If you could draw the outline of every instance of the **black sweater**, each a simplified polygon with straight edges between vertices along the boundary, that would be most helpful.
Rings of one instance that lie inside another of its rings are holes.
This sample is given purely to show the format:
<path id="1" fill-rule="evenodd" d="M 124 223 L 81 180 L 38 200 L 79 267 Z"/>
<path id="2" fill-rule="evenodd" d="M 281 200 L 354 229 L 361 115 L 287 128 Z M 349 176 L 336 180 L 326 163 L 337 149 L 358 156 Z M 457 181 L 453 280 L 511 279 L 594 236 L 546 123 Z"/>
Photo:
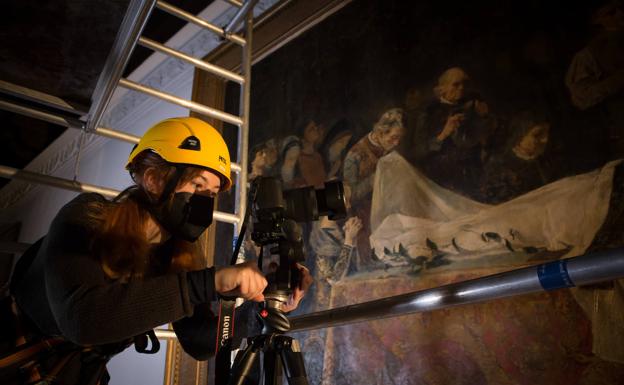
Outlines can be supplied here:
<path id="1" fill-rule="evenodd" d="M 78 345 L 98 345 L 120 342 L 164 324 L 172 322 L 183 348 L 196 359 L 206 359 L 213 354 L 216 342 L 216 319 L 207 304 L 193 306 L 189 299 L 189 290 L 185 272 L 131 279 L 127 282 L 110 279 L 104 272 L 100 263 L 90 252 L 90 244 L 95 234 L 86 221 L 88 205 L 92 201 L 106 202 L 105 198 L 97 194 L 81 194 L 62 208 L 51 224 L 50 231 L 43 240 L 31 263 L 27 265 L 18 282 L 14 283 L 13 293 L 20 310 L 33 321 L 43 336 L 61 336 Z M 214 270 L 209 270 L 210 276 L 214 281 Z"/>

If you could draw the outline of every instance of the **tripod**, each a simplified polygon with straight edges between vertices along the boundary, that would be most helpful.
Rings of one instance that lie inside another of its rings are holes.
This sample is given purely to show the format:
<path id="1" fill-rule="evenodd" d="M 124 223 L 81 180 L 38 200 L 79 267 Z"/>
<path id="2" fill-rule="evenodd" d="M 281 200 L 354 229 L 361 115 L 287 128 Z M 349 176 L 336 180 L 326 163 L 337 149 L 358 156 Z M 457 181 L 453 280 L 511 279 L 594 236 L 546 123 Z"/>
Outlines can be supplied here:
<path id="1" fill-rule="evenodd" d="M 246 340 L 247 346 L 238 353 L 233 364 L 229 385 L 247 385 L 251 383 L 250 376 L 252 368 L 262 358 L 261 375 L 263 385 L 283 385 L 282 373 L 285 373 L 289 385 L 308 385 L 303 358 L 298 341 L 291 337 L 284 335 L 290 328 L 290 322 L 281 309 L 282 305 L 288 297 L 283 291 L 265 293 L 266 303 L 257 314 L 263 325 L 261 334 Z"/>

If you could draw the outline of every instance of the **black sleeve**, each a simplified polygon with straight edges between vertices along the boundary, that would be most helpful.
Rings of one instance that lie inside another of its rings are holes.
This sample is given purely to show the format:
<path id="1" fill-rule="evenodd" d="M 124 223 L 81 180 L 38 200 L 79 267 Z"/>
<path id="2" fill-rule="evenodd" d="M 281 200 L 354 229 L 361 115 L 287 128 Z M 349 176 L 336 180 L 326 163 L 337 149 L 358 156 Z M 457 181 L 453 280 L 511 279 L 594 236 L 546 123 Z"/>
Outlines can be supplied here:
<path id="1" fill-rule="evenodd" d="M 215 354 L 218 319 L 211 311 L 208 303 L 202 305 L 196 305 L 192 316 L 183 318 L 173 323 L 173 327 L 179 341 L 185 352 L 197 360 L 207 360 Z"/>
<path id="2" fill-rule="evenodd" d="M 182 319 L 173 323 L 173 327 L 180 343 L 185 352 L 197 360 L 206 360 L 215 355 L 217 339 L 218 318 L 210 309 L 210 305 L 204 304 L 195 306 L 193 315 Z M 257 327 L 254 311 L 258 305 L 251 302 L 247 302 L 236 309 L 234 317 L 234 337 L 232 346 L 235 348 L 239 347 L 243 338 L 253 335 L 259 334 L 260 330 Z"/>
<path id="3" fill-rule="evenodd" d="M 132 279 L 127 282 L 112 281 L 104 273 L 100 263 L 89 251 L 90 229 L 85 223 L 86 198 L 82 196 L 63 207 L 53 222 L 44 247 L 44 268 L 45 290 L 51 311 L 62 335 L 71 341 L 80 344 L 102 344 L 116 342 L 136 335 L 159 326 L 182 318 L 192 313 L 192 306 L 189 300 L 186 273 L 170 274 L 155 277 Z"/>

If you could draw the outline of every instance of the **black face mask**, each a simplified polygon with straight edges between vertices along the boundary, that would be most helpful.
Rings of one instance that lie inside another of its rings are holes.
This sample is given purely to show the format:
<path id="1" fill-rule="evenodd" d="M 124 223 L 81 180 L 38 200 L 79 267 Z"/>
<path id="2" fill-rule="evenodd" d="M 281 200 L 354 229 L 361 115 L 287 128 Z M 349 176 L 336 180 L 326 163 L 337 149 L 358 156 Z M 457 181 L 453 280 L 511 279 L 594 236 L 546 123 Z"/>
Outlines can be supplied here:
<path id="1" fill-rule="evenodd" d="M 173 193 L 173 199 L 169 202 L 165 202 L 158 207 L 154 208 L 152 212 L 160 224 L 169 232 L 174 236 L 187 241 L 192 242 L 196 241 L 212 222 L 214 205 L 214 198 L 185 192 Z"/>

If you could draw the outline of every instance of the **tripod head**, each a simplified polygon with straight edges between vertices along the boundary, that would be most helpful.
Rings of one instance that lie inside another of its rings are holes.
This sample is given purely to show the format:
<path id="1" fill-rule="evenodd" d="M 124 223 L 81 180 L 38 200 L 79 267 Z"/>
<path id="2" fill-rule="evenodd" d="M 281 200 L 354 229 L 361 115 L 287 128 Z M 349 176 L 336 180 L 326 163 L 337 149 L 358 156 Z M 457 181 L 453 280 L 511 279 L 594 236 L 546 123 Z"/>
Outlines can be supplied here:
<path id="1" fill-rule="evenodd" d="M 327 182 L 324 189 L 316 189 L 309 187 L 283 191 L 281 181 L 272 177 L 259 177 L 253 181 L 251 193 L 254 198 L 251 206 L 253 222 L 252 241 L 263 248 L 269 245 L 270 257 L 276 256 L 278 263 L 272 259 L 265 274 L 268 282 L 264 293 L 266 300 L 259 313 L 259 317 L 263 325 L 263 334 L 284 333 L 290 329 L 290 323 L 281 309 L 300 282 L 300 274 L 296 264 L 305 262 L 302 228 L 297 222 L 307 222 L 317 220 L 320 215 L 327 215 L 332 219 L 338 219 L 346 215 L 343 184 L 338 181 Z M 262 251 L 258 263 L 261 272 L 263 269 L 263 254 Z"/>
<path id="2" fill-rule="evenodd" d="M 303 358 L 299 344 L 296 340 L 283 334 L 290 330 L 290 323 L 283 309 L 294 289 L 300 285 L 301 277 L 297 264 L 305 261 L 301 226 L 296 222 L 307 222 L 317 220 L 320 215 L 328 215 L 330 219 L 338 219 L 346 215 L 343 185 L 338 181 L 325 183 L 325 188 L 316 190 L 312 187 L 283 191 L 281 181 L 271 177 L 259 177 L 253 181 L 250 191 L 248 208 L 253 219 L 252 241 L 261 248 L 258 266 L 261 271 L 265 271 L 268 284 L 264 292 L 265 300 L 257 314 L 263 326 L 261 334 L 247 339 L 245 348 L 238 352 L 230 373 L 219 377 L 228 379 L 227 383 L 233 385 L 242 385 L 248 383 L 253 366 L 263 356 L 262 368 L 265 385 L 282 385 L 281 374 L 283 370 L 290 384 L 308 385 Z M 269 261 L 267 268 L 263 270 L 264 246 L 269 246 Z M 245 230 L 241 231 L 233 258 L 237 255 Z"/>

